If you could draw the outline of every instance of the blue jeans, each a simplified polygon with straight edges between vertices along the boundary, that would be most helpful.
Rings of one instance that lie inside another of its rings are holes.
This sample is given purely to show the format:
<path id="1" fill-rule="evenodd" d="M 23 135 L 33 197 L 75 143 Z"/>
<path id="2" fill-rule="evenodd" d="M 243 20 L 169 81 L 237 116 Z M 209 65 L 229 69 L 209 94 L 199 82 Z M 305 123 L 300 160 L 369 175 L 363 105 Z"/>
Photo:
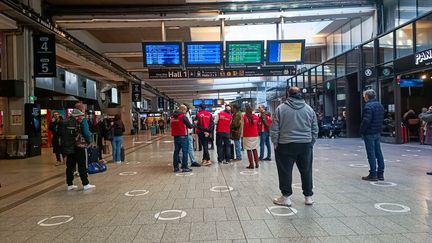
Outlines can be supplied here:
<path id="1" fill-rule="evenodd" d="M 260 154 L 259 158 L 260 160 L 264 159 L 264 146 L 268 147 L 267 148 L 267 157 L 265 158 L 271 158 L 271 149 L 270 145 L 269 132 L 259 132 L 260 140 Z"/>
<path id="2" fill-rule="evenodd" d="M 117 162 L 121 161 L 121 149 L 123 142 L 123 137 L 121 136 L 114 136 L 112 140 L 112 148 L 113 162 Z"/>
<path id="3" fill-rule="evenodd" d="M 197 163 L 197 161 L 194 153 L 193 146 L 193 139 L 192 135 L 188 135 L 188 151 L 189 157 L 190 159 L 192 164 Z"/>
<path id="4" fill-rule="evenodd" d="M 380 145 L 380 134 L 373 134 L 371 135 L 364 135 L 363 137 L 367 154 L 368 161 L 370 166 L 370 175 L 373 176 L 383 176 L 384 172 L 384 160 Z M 378 168 L 377 170 L 377 166 L 378 164 Z"/>
<path id="5" fill-rule="evenodd" d="M 241 141 L 240 139 L 238 140 L 234 140 L 235 153 L 237 161 L 238 160 L 242 160 L 241 147 Z"/>
<path id="6" fill-rule="evenodd" d="M 189 143 L 188 136 L 178 136 L 174 137 L 174 145 L 175 147 L 173 157 L 173 165 L 174 169 L 178 169 L 178 165 L 180 164 L 180 157 L 179 159 L 180 150 L 182 150 L 182 155 L 181 168 L 183 169 L 187 169 L 188 167 L 188 155 Z"/>

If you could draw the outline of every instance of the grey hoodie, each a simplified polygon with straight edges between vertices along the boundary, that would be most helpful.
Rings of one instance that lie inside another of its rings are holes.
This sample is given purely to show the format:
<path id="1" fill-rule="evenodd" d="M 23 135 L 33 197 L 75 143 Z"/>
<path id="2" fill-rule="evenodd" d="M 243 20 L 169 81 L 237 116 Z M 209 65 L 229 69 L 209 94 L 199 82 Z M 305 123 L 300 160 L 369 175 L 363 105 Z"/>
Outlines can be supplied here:
<path id="1" fill-rule="evenodd" d="M 285 102 L 276 108 L 270 133 L 271 139 L 274 144 L 305 143 L 315 142 L 318 135 L 318 124 L 316 115 L 313 109 L 305 103 L 304 99 L 288 98 Z"/>

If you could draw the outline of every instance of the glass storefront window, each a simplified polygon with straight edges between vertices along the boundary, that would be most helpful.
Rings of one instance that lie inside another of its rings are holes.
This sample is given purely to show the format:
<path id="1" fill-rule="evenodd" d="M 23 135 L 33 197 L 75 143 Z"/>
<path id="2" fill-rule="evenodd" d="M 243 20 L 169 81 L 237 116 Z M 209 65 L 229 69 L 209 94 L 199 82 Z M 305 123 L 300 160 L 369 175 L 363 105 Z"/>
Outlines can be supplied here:
<path id="1" fill-rule="evenodd" d="M 383 128 L 381 136 L 383 141 L 392 143 L 396 143 L 395 133 L 396 129 L 395 114 L 394 88 L 393 83 L 393 78 L 386 79 L 380 80 L 379 92 L 380 96 L 380 101 L 384 107 L 385 113 L 384 117 Z"/>
<path id="2" fill-rule="evenodd" d="M 397 30 L 396 31 L 396 58 L 398 58 L 406 56 L 413 54 L 413 25 L 411 24 Z"/>
<path id="3" fill-rule="evenodd" d="M 348 23 L 343 26 L 341 30 L 342 36 L 342 52 L 349 51 L 347 50 L 351 49 L 351 36 L 350 27 L 350 23 Z"/>
<path id="4" fill-rule="evenodd" d="M 338 30 L 334 32 L 334 54 L 335 56 L 341 53 L 342 53 L 342 34 L 341 29 L 338 29 Z"/>
<path id="5" fill-rule="evenodd" d="M 379 39 L 379 63 L 385 63 L 393 60 L 394 59 L 393 52 L 393 32 L 392 32 L 380 38 Z"/>
<path id="6" fill-rule="evenodd" d="M 373 38 L 374 34 L 374 26 L 373 17 L 364 17 L 366 18 L 362 18 L 361 30 L 362 36 L 362 42 L 365 42 Z"/>
<path id="7" fill-rule="evenodd" d="M 361 34 L 362 36 L 361 29 L 361 20 L 360 18 L 356 18 L 351 21 L 351 42 L 353 47 L 356 46 L 360 45 L 362 43 Z"/>
<path id="8" fill-rule="evenodd" d="M 331 34 L 326 38 L 327 40 L 327 52 L 328 58 L 332 58 L 334 55 L 334 47 L 333 34 Z"/>
<path id="9" fill-rule="evenodd" d="M 347 53 L 346 56 L 347 61 L 346 62 L 346 74 L 350 74 L 358 71 L 359 67 L 359 63 L 358 48 Z"/>
<path id="10" fill-rule="evenodd" d="M 311 80 L 310 79 L 311 86 L 315 86 L 316 84 L 316 68 L 314 68 L 310 70 L 310 74 Z"/>
<path id="11" fill-rule="evenodd" d="M 430 0 L 417 0 L 418 4 L 418 16 L 420 16 L 428 12 L 432 11 L 432 1 Z"/>
<path id="12" fill-rule="evenodd" d="M 399 15 L 399 20 L 398 25 L 401 25 L 415 18 L 417 14 L 416 3 L 416 1 L 414 0 L 399 0 L 399 5 L 398 9 Z"/>
<path id="13" fill-rule="evenodd" d="M 336 77 L 341 77 L 345 75 L 345 71 L 346 66 L 345 61 L 346 63 L 346 56 L 344 55 L 337 57 L 336 62 L 336 66 L 337 64 L 336 70 L 337 74 Z"/>
<path id="14" fill-rule="evenodd" d="M 324 64 L 324 77 L 325 81 L 334 79 L 335 77 L 335 60 L 333 59 Z"/>
<path id="15" fill-rule="evenodd" d="M 431 32 L 432 24 L 432 14 L 429 14 L 429 15 L 416 21 L 416 52 L 427 50 L 432 48 L 432 30 Z"/>
<path id="16" fill-rule="evenodd" d="M 384 12 L 384 17 L 385 31 L 391 30 L 392 29 L 396 27 L 398 23 L 398 0 L 383 0 Z"/>
<path id="17" fill-rule="evenodd" d="M 374 54 L 375 56 L 374 47 L 374 42 L 372 41 L 368 43 L 364 45 L 363 45 L 362 49 L 364 66 L 369 67 L 375 66 L 374 65 Z"/>
<path id="18" fill-rule="evenodd" d="M 323 77 L 323 65 L 319 65 L 321 66 L 317 66 L 316 71 L 316 81 L 317 85 L 321 84 L 321 86 L 324 80 Z"/>

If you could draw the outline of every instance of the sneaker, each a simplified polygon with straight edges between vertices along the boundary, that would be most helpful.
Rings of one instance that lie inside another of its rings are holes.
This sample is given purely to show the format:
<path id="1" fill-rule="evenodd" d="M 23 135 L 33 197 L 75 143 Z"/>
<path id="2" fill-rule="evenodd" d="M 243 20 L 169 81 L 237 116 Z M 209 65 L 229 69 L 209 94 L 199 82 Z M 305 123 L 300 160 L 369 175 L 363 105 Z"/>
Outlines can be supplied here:
<path id="1" fill-rule="evenodd" d="M 271 161 L 271 158 L 265 158 L 264 161 Z"/>
<path id="2" fill-rule="evenodd" d="M 184 173 L 185 172 L 192 172 L 192 169 L 188 168 L 184 169 L 183 169 L 180 171 Z"/>
<path id="3" fill-rule="evenodd" d="M 123 162 L 119 161 L 114 162 L 117 164 L 121 164 Z"/>
<path id="4" fill-rule="evenodd" d="M 175 173 L 179 172 L 181 170 L 178 168 L 176 168 L 172 171 Z"/>
<path id="5" fill-rule="evenodd" d="M 373 176 L 369 175 L 361 178 L 363 179 L 361 180 L 372 181 L 378 181 L 378 177 L 377 176 Z"/>
<path id="6" fill-rule="evenodd" d="M 201 165 L 199 163 L 195 162 L 191 164 L 191 167 L 201 167 Z"/>
<path id="7" fill-rule="evenodd" d="M 78 189 L 78 186 L 74 185 L 71 185 L 67 187 L 67 190 L 70 191 Z"/>
<path id="8" fill-rule="evenodd" d="M 97 187 L 94 185 L 88 184 L 84 186 L 83 189 L 84 191 L 95 188 Z"/>
<path id="9" fill-rule="evenodd" d="M 380 181 L 384 181 L 384 176 L 378 176 L 378 180 Z"/>
<path id="10" fill-rule="evenodd" d="M 314 203 L 313 197 L 311 196 L 305 196 L 305 205 L 313 205 Z"/>
<path id="11" fill-rule="evenodd" d="M 427 172 L 426 174 L 428 175 L 432 175 L 432 170 L 431 172 Z"/>
<path id="12" fill-rule="evenodd" d="M 224 161 L 223 164 L 229 164 L 229 161 Z"/>
<path id="13" fill-rule="evenodd" d="M 209 160 L 202 163 L 204 164 L 201 165 L 208 166 L 209 166 L 213 163 Z"/>
<path id="14" fill-rule="evenodd" d="M 291 203 L 292 205 L 289 195 L 288 197 L 284 196 L 279 196 L 281 197 L 275 198 L 273 199 L 273 203 L 277 205 L 284 206 L 286 206 L 291 207 Z"/>
<path id="15" fill-rule="evenodd" d="M 79 173 L 76 171 L 75 170 L 74 175 L 75 177 L 79 177 Z"/>
<path id="16" fill-rule="evenodd" d="M 233 162 L 238 162 L 242 161 L 241 157 L 240 159 L 235 159 L 231 161 Z"/>

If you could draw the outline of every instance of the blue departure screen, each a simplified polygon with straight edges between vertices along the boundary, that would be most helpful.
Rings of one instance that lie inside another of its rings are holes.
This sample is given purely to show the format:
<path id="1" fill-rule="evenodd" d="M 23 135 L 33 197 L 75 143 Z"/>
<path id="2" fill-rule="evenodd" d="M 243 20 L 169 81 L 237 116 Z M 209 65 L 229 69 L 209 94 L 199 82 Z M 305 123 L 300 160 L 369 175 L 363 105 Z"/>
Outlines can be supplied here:
<path id="1" fill-rule="evenodd" d="M 204 102 L 205 105 L 208 105 L 213 106 L 214 104 L 214 100 L 212 99 L 205 99 Z"/>
<path id="2" fill-rule="evenodd" d="M 143 46 L 145 58 L 145 65 L 181 65 L 181 50 L 180 43 L 144 43 Z"/>
<path id="3" fill-rule="evenodd" d="M 186 45 L 187 55 L 187 64 L 192 65 L 221 65 L 221 59 L 222 45 L 219 43 L 189 43 Z"/>

